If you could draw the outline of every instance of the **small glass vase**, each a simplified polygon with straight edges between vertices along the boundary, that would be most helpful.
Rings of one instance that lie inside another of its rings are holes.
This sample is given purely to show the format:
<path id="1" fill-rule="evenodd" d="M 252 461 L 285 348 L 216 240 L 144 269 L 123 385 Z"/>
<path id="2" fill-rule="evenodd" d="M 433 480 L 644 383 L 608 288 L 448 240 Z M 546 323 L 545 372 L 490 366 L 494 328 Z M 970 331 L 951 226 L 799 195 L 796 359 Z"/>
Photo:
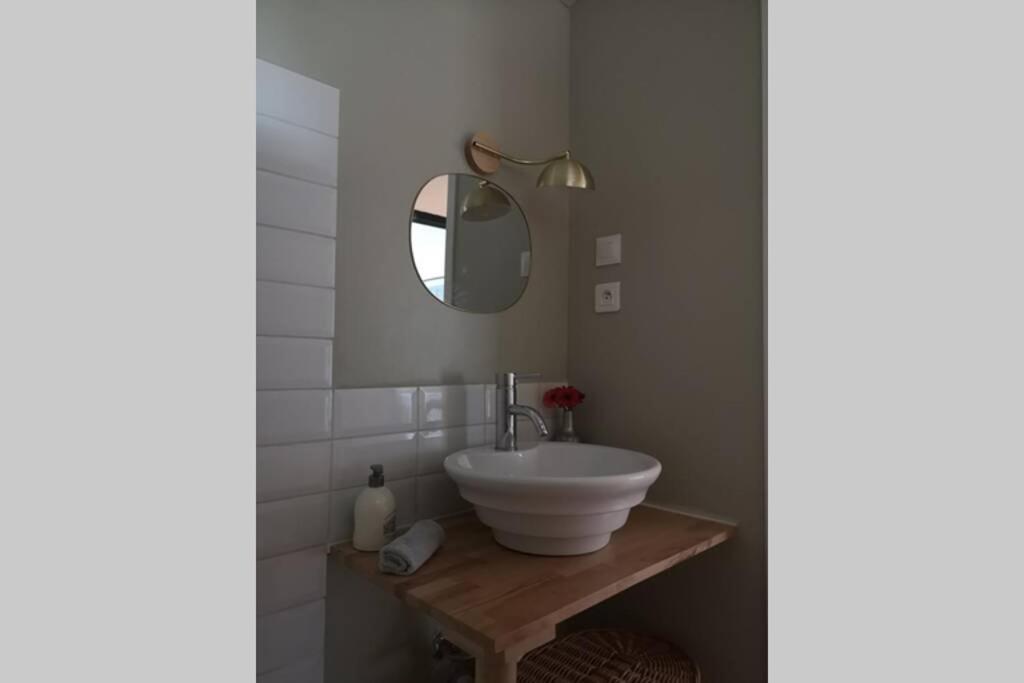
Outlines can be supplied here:
<path id="1" fill-rule="evenodd" d="M 580 438 L 574 431 L 573 413 L 572 409 L 563 409 L 561 415 L 560 427 L 555 436 L 553 441 L 575 443 L 580 442 Z"/>

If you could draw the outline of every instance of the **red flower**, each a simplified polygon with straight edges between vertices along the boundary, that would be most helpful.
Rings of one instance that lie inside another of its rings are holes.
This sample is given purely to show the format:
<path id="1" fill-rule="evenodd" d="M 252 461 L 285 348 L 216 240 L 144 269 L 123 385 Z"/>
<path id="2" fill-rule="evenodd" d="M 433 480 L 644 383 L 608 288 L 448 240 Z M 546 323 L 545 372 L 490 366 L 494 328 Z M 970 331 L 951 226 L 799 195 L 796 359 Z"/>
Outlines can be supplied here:
<path id="1" fill-rule="evenodd" d="M 573 386 L 561 386 L 550 389 L 544 394 L 543 401 L 545 406 L 550 407 L 559 407 L 563 409 L 571 410 L 584 401 L 585 395 Z"/>
<path id="2" fill-rule="evenodd" d="M 559 388 L 552 388 L 546 391 L 543 396 L 543 402 L 546 407 L 555 407 L 557 404 L 555 399 L 556 393 L 560 390 L 560 386 Z"/>

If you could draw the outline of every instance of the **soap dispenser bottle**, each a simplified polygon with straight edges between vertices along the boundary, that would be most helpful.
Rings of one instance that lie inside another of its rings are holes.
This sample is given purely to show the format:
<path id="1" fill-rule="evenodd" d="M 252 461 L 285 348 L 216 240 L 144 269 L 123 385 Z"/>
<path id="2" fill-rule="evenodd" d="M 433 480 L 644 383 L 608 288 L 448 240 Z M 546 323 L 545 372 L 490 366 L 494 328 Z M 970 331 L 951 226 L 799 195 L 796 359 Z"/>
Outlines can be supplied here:
<path id="1" fill-rule="evenodd" d="M 396 506 L 393 494 L 384 484 L 383 465 L 373 464 L 368 482 L 368 487 L 359 494 L 355 502 L 353 546 L 360 551 L 377 551 L 394 537 L 396 521 Z"/>

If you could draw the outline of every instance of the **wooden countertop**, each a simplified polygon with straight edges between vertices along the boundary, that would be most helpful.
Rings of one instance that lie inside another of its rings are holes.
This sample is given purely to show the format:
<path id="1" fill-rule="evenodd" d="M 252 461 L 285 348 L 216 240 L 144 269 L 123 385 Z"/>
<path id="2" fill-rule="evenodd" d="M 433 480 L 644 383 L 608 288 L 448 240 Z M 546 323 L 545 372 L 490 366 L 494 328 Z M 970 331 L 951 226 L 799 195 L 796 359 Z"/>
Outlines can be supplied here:
<path id="1" fill-rule="evenodd" d="M 486 676 L 482 680 L 514 680 L 515 663 L 528 651 L 554 638 L 556 624 L 646 579 L 723 542 L 736 534 L 735 526 L 692 516 L 640 505 L 632 510 L 626 525 L 614 533 L 608 546 L 591 554 L 567 557 L 532 556 L 503 548 L 494 541 L 489 528 L 480 523 L 472 512 L 439 521 L 448 535 L 443 546 L 416 574 L 404 577 L 380 574 L 377 568 L 378 553 L 363 553 L 346 544 L 334 547 L 332 557 L 438 621 L 451 640 L 479 658 L 498 659 L 511 669 L 511 679 L 499 674 Z"/>

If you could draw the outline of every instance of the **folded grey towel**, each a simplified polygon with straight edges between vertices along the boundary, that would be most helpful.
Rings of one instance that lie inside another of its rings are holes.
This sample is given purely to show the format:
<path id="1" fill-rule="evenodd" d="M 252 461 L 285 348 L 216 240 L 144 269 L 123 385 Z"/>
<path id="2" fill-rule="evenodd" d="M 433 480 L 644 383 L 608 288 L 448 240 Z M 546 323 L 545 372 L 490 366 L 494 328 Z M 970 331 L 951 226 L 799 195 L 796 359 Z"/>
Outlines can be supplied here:
<path id="1" fill-rule="evenodd" d="M 379 570 L 384 573 L 403 575 L 410 575 L 419 569 L 436 551 L 444 541 L 445 535 L 443 528 L 437 523 L 431 520 L 422 520 L 417 522 L 404 534 L 381 548 L 379 552 Z"/>

